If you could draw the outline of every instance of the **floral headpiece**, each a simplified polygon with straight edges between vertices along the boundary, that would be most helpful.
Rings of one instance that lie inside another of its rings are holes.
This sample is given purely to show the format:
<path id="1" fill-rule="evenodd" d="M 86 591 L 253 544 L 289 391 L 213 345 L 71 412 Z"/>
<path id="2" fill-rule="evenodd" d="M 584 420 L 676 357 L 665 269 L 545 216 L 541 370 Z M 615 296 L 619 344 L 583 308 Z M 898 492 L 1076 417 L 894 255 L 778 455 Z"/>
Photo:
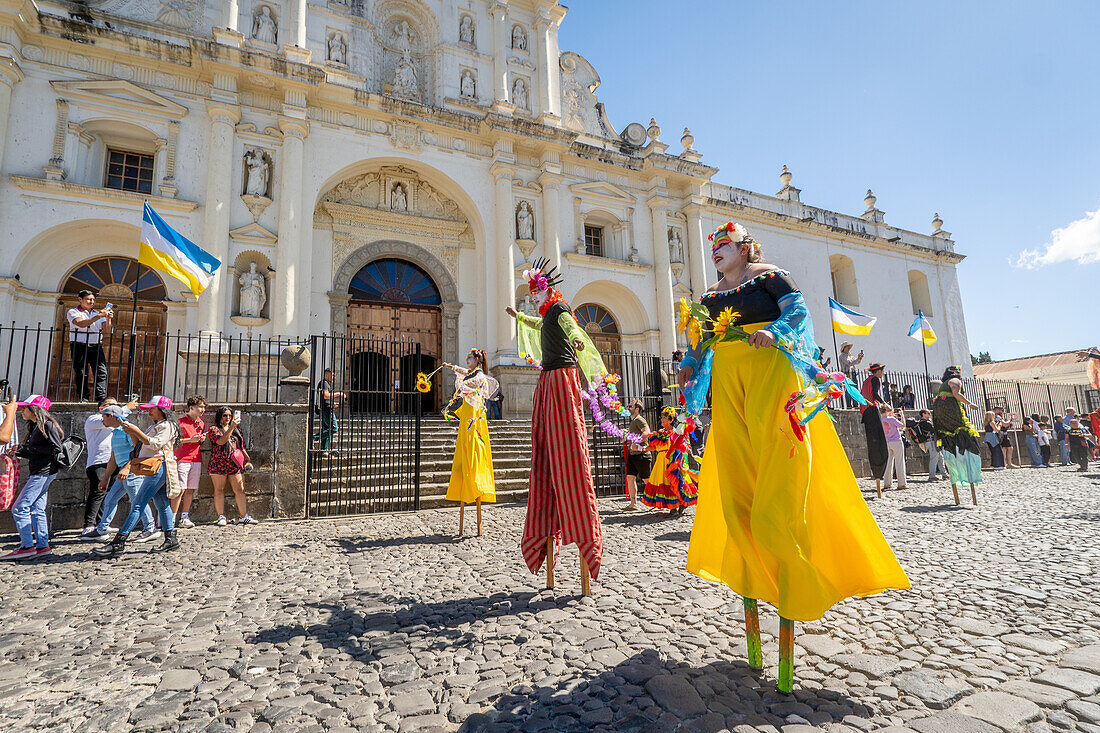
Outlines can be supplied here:
<path id="1" fill-rule="evenodd" d="M 677 416 L 677 411 L 674 407 L 670 406 L 665 406 L 661 411 L 661 416 L 666 416 L 673 420 L 675 420 Z"/>
<path id="2" fill-rule="evenodd" d="M 547 258 L 540 258 L 534 262 L 532 267 L 523 271 L 522 276 L 527 282 L 531 293 L 542 291 L 553 290 L 562 280 L 561 274 L 556 272 L 556 267 L 549 267 L 550 263 Z"/>
<path id="3" fill-rule="evenodd" d="M 712 244 L 712 250 L 724 245 L 729 244 L 738 245 L 747 243 L 751 244 L 754 248 L 759 249 L 759 245 L 752 237 L 744 226 L 735 223 L 731 221 L 720 227 L 708 237 Z"/>

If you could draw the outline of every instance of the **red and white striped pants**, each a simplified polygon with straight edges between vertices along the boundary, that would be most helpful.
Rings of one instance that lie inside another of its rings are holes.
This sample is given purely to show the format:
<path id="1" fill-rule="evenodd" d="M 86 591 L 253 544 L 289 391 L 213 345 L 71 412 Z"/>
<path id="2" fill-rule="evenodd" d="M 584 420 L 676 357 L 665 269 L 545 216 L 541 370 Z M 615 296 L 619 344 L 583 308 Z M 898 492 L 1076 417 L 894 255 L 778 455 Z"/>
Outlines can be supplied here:
<path id="1" fill-rule="evenodd" d="M 532 414 L 532 457 L 528 505 L 521 547 L 526 562 L 532 573 L 537 573 L 545 558 L 546 539 L 553 535 L 556 539 L 556 550 L 563 545 L 576 544 L 587 562 L 593 579 L 598 577 L 602 556 L 602 533 L 590 464 L 578 370 L 572 367 L 541 372 L 533 397 Z"/>

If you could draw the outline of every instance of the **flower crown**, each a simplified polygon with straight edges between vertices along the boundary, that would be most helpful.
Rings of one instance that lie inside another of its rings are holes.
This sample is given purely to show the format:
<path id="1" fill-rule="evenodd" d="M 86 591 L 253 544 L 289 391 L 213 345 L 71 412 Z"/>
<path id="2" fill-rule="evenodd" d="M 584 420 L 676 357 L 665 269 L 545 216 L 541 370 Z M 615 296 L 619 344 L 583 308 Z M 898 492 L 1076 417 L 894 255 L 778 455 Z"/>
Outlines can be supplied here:
<path id="1" fill-rule="evenodd" d="M 661 416 L 666 416 L 673 420 L 675 420 L 677 416 L 677 409 L 671 406 L 665 406 L 661 411 Z"/>
<path id="2" fill-rule="evenodd" d="M 561 282 L 562 278 L 560 274 L 556 272 L 556 267 L 550 267 L 546 269 L 550 264 L 549 259 L 541 258 L 534 262 L 532 267 L 523 271 L 522 276 L 527 282 L 531 293 L 553 289 Z"/>
<path id="3" fill-rule="evenodd" d="M 748 243 L 758 249 L 759 245 L 753 238 L 745 227 L 732 221 L 720 227 L 713 233 L 707 237 L 712 243 L 712 250 L 728 243 L 736 245 Z"/>

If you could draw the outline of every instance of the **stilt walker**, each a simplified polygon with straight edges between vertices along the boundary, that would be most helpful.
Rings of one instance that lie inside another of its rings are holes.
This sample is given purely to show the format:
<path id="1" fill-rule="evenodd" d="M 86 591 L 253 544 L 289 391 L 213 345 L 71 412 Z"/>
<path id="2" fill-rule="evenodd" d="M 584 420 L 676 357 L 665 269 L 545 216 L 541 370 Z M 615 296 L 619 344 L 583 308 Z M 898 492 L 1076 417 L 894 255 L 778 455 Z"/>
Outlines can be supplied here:
<path id="1" fill-rule="evenodd" d="M 980 435 L 970 422 L 965 412 L 965 406 L 979 409 L 961 393 L 961 370 L 959 366 L 950 366 L 945 370 L 940 387 L 933 400 L 932 411 L 933 426 L 942 443 L 943 456 L 951 482 L 956 505 L 961 505 L 958 488 L 969 484 L 973 504 L 977 506 L 976 484 L 982 482 L 981 467 Z"/>
<path id="2" fill-rule="evenodd" d="M 532 573 L 536 573 L 545 560 L 547 567 L 547 589 L 554 586 L 553 569 L 559 545 L 577 544 L 579 550 L 583 596 L 590 592 L 590 579 L 598 578 L 602 555 L 602 534 L 590 464 L 587 434 L 582 408 L 585 393 L 581 389 L 579 366 L 588 383 L 607 375 L 598 352 L 555 286 L 561 280 L 545 259 L 539 259 L 524 275 L 541 318 L 518 313 L 510 305 L 505 311 L 516 319 L 521 354 L 541 369 L 532 403 L 532 455 L 528 504 L 521 546 L 525 561 Z"/>
<path id="3" fill-rule="evenodd" d="M 467 356 L 465 368 L 450 364 L 442 365 L 453 370 L 456 376 L 455 396 L 444 410 L 444 415 L 458 420 L 458 435 L 446 500 L 460 502 L 459 535 L 464 534 L 464 512 L 466 503 L 477 503 L 477 536 L 482 534 L 482 502 L 495 502 L 495 488 L 491 447 L 486 418 L 485 398 L 497 391 L 497 380 L 488 375 L 484 350 L 474 348 Z"/>
<path id="4" fill-rule="evenodd" d="M 882 498 L 882 485 L 889 454 L 880 414 L 879 405 L 886 401 L 882 392 L 882 382 L 885 366 L 880 363 L 871 363 L 868 368 L 869 374 L 862 384 L 861 393 L 868 404 L 860 406 L 862 422 L 864 426 L 868 449 L 868 458 L 876 484 L 876 491 L 878 498 Z"/>
<path id="5" fill-rule="evenodd" d="M 841 372 L 825 372 L 816 361 L 818 351 L 805 301 L 788 273 L 762 260 L 760 248 L 744 228 L 731 222 L 712 235 L 712 259 L 722 278 L 696 303 L 681 301 L 680 328 L 686 328 L 692 347 L 679 373 L 687 414 L 698 414 L 711 391 L 712 419 L 699 477 L 695 519 L 688 550 L 687 569 L 705 579 L 723 583 L 743 596 L 749 664 L 756 669 L 762 666 L 757 599 L 775 605 L 780 617 L 778 690 L 792 692 L 794 621 L 817 620 L 834 604 L 848 597 L 869 595 L 890 588 L 909 588 L 909 582 L 868 509 L 829 415 L 820 414 L 828 403 L 847 393 L 859 404 L 865 400 Z"/>

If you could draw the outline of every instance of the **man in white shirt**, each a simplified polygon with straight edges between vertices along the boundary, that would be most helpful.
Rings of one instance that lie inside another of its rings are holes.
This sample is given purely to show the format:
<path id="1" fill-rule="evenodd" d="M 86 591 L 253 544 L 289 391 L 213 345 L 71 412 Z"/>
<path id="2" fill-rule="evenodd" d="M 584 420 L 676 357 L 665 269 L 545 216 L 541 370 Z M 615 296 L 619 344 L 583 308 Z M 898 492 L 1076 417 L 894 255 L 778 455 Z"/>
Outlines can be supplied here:
<path id="1" fill-rule="evenodd" d="M 94 372 L 94 398 L 99 401 L 106 399 L 107 385 L 107 364 L 102 348 L 102 334 L 110 331 L 113 314 L 113 309 L 109 307 L 102 310 L 94 310 L 96 296 L 91 290 L 81 290 L 78 294 L 80 300 L 77 306 L 68 310 L 66 316 L 69 328 L 69 338 L 74 378 L 81 402 L 88 399 L 87 372 L 90 367 Z"/>
<path id="2" fill-rule="evenodd" d="M 86 472 L 90 487 L 86 502 L 84 526 L 81 536 L 86 536 L 94 531 L 100 520 L 107 490 L 99 488 L 111 456 L 111 436 L 114 429 L 104 425 L 102 413 L 106 407 L 118 404 L 114 398 L 104 398 L 99 401 L 97 411 L 87 418 L 84 423 L 84 434 L 86 442 L 87 456 Z M 123 415 L 129 415 L 137 406 L 137 402 L 133 401 L 122 408 Z"/>

